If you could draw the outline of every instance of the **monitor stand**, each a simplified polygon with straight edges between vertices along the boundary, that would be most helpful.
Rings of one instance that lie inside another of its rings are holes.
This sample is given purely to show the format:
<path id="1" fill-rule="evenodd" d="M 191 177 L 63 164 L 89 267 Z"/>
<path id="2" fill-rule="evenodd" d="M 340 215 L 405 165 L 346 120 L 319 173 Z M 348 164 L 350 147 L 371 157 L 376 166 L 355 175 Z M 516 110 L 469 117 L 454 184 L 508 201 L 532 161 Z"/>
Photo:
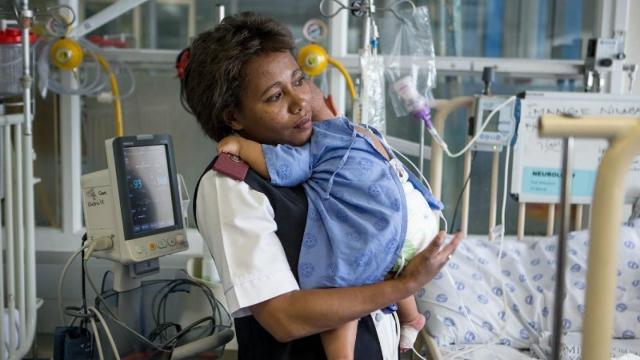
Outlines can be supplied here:
<path id="1" fill-rule="evenodd" d="M 128 291 L 137 288 L 141 286 L 141 279 L 149 275 L 155 274 L 159 272 L 159 258 L 153 259 L 141 262 L 125 265 L 118 263 L 114 263 L 112 268 L 114 277 L 113 289 L 118 292 Z"/>

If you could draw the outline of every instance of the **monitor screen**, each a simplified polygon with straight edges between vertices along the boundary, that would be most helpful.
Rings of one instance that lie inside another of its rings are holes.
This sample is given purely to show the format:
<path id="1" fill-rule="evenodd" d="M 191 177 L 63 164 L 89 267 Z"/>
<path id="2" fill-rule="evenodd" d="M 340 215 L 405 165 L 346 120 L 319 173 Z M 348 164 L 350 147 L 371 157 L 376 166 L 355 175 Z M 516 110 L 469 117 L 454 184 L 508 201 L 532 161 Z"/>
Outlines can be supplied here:
<path id="1" fill-rule="evenodd" d="M 171 184 L 169 177 L 169 165 L 165 145 L 152 145 L 148 146 L 137 146 L 124 148 L 124 159 L 127 187 L 127 194 L 133 235 L 138 235 L 169 227 L 175 226 L 174 212 L 172 199 Z"/>
<path id="2" fill-rule="evenodd" d="M 487 132 L 492 132 L 494 133 L 499 132 L 499 118 L 500 114 L 498 111 L 493 117 L 490 122 L 487 126 L 484 131 Z M 483 117 L 483 121 L 482 126 L 486 122 L 489 115 L 492 111 L 494 109 L 489 109 L 491 110 L 484 110 L 482 115 Z"/>

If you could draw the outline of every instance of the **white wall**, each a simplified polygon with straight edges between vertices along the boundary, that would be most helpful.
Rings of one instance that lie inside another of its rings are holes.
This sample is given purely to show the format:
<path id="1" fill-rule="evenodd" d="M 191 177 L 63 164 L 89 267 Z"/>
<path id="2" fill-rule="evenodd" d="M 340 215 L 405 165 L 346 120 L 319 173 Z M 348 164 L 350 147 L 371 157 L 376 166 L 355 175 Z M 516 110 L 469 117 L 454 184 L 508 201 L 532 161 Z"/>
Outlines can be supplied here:
<path id="1" fill-rule="evenodd" d="M 625 52 L 627 56 L 626 63 L 631 64 L 637 64 L 640 68 L 640 1 L 634 0 L 635 1 L 630 1 L 629 12 L 628 30 L 626 35 Z M 638 69 L 632 92 L 635 95 L 640 95 L 640 69 Z"/>

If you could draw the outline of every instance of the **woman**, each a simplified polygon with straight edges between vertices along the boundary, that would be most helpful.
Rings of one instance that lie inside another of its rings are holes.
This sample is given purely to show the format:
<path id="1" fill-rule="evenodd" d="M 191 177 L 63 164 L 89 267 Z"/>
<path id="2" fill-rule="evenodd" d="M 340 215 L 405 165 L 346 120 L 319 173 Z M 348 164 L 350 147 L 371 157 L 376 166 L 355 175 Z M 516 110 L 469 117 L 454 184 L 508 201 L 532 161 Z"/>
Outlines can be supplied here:
<path id="1" fill-rule="evenodd" d="M 307 200 L 301 187 L 289 188 L 276 188 L 251 170 L 243 181 L 236 181 L 208 168 L 198 184 L 194 203 L 199 229 L 210 248 L 222 279 L 230 311 L 235 319 L 240 358 L 311 359 L 324 357 L 318 334 L 359 318 L 355 357 L 360 359 L 397 358 L 398 340 L 393 316 L 377 311 L 412 294 L 435 276 L 459 243 L 459 236 L 442 248 L 444 233 L 439 234 L 428 248 L 412 259 L 398 278 L 362 287 L 300 290 L 297 281 L 298 262 L 307 211 Z M 212 31 L 205 32 L 194 40 L 184 78 L 182 93 L 184 99 L 208 136 L 217 141 L 234 132 L 259 143 L 301 145 L 308 139 L 309 118 L 318 119 L 334 117 L 311 86 L 302 86 L 303 76 L 292 55 L 294 42 L 289 31 L 276 21 L 245 13 L 237 16 L 228 17 Z"/>

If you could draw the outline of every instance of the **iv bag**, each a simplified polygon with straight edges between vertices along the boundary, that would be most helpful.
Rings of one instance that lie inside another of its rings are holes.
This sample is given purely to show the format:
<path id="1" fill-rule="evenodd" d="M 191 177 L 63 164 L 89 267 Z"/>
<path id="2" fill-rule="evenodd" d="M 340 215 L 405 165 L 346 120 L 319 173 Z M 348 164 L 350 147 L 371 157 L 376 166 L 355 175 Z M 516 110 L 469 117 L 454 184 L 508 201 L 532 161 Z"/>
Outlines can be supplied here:
<path id="1" fill-rule="evenodd" d="M 403 19 L 400 29 L 395 38 L 387 66 L 386 72 L 389 85 L 389 91 L 392 105 L 397 116 L 404 116 L 411 112 L 416 112 L 416 108 L 426 104 L 432 97 L 431 91 L 436 85 L 436 76 L 435 55 L 428 11 L 427 6 L 419 6 L 412 14 L 403 11 Z"/>
<path id="2" fill-rule="evenodd" d="M 361 106 L 361 122 L 374 128 L 384 135 L 386 134 L 385 107 L 385 102 L 384 91 L 385 87 L 384 80 L 384 65 L 383 58 L 369 52 L 365 50 L 360 58 L 362 71 L 361 75 L 362 81 Z"/>

